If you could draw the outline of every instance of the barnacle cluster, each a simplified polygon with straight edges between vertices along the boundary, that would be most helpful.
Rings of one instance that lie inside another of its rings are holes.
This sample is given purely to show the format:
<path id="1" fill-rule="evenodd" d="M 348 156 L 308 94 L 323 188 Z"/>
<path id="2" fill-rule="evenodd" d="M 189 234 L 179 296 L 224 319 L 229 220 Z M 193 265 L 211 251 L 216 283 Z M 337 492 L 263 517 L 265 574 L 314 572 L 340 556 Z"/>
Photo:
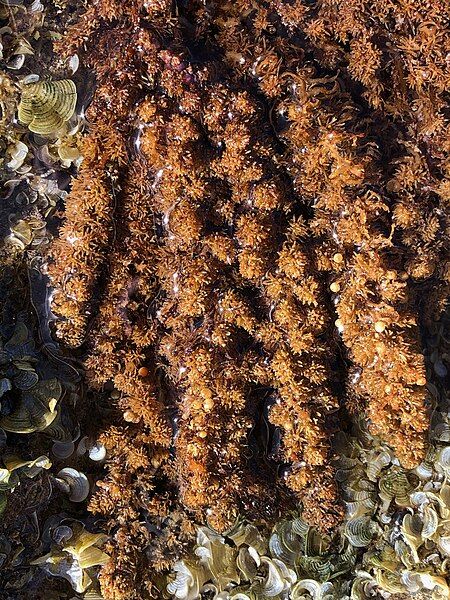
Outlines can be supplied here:
<path id="1" fill-rule="evenodd" d="M 0 179 L 7 191 L 1 209 L 7 225 L 0 233 L 2 278 L 13 281 L 0 334 L 0 426 L 6 433 L 0 481 L 0 504 L 37 480 L 47 494 L 36 510 L 46 536 L 34 550 L 19 552 L 33 583 L 43 577 L 50 595 L 64 594 L 69 583 L 78 596 L 116 600 L 164 597 L 191 600 L 198 598 L 359 599 L 403 593 L 445 598 L 450 532 L 448 381 L 449 209 L 449 8 L 445 0 L 320 0 L 94 0 L 90 2 L 0 0 L 2 71 L 0 75 Z M 10 535 L 14 505 L 7 503 L 5 536 Z M 17 548 L 8 547 L 8 577 L 15 564 Z"/>

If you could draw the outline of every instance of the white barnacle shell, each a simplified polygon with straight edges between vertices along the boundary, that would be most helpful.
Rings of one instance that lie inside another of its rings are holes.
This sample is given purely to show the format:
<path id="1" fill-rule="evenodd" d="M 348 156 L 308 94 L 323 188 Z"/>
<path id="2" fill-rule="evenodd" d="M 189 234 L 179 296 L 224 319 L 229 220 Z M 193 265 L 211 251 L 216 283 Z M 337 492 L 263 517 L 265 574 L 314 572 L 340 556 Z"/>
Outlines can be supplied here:
<path id="1" fill-rule="evenodd" d="M 56 477 L 58 481 L 65 483 L 68 490 L 70 500 L 74 502 L 81 502 L 85 500 L 89 494 L 90 489 L 89 482 L 85 474 L 72 468 L 68 467 L 59 471 Z"/>

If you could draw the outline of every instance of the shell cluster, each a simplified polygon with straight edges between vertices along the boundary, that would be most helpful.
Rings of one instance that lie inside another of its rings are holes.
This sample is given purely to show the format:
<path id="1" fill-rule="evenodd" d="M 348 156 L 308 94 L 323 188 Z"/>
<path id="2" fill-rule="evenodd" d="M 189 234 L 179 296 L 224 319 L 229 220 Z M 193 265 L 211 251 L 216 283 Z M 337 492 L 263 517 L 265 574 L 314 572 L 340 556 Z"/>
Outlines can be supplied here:
<path id="1" fill-rule="evenodd" d="M 298 516 L 277 523 L 270 537 L 263 529 L 247 523 L 239 523 L 223 537 L 204 526 L 197 530 L 197 542 L 190 557 L 174 564 L 171 580 L 165 588 L 170 598 L 182 600 L 194 600 L 201 598 L 251 600 L 282 599 L 305 600 L 309 598 L 320 600 L 348 599 L 348 583 L 341 577 L 353 569 L 356 558 L 356 550 L 347 544 L 335 546 L 330 539 L 325 539 L 313 528 L 309 526 Z"/>

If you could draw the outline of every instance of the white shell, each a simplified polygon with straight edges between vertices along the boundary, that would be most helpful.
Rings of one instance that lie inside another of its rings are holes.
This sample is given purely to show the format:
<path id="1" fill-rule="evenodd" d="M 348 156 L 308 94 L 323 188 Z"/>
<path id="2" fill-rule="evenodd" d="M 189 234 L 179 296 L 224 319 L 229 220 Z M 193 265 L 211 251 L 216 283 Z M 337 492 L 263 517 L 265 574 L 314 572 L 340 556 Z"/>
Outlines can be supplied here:
<path id="1" fill-rule="evenodd" d="M 75 55 L 71 56 L 68 62 L 69 69 L 71 70 L 72 74 L 76 72 L 78 70 L 79 64 L 79 58 L 77 54 L 73 54 Z"/>
<path id="2" fill-rule="evenodd" d="M 44 7 L 40 0 L 34 0 L 29 9 L 31 13 L 32 12 L 42 12 L 44 9 Z"/>
<path id="3" fill-rule="evenodd" d="M 439 466 L 445 470 L 445 471 L 450 470 L 450 447 L 446 446 L 439 451 L 436 462 Z"/>
<path id="4" fill-rule="evenodd" d="M 88 453 L 90 459 L 97 462 L 103 461 L 106 457 L 106 449 L 104 445 L 98 442 L 97 442 L 91 446 Z"/>
<path id="5" fill-rule="evenodd" d="M 27 84 L 34 83 L 38 81 L 39 81 L 39 75 L 37 74 L 30 74 L 28 75 L 22 79 L 22 84 Z"/>
<path id="6" fill-rule="evenodd" d="M 28 153 L 28 149 L 27 145 L 20 141 L 17 141 L 11 152 L 11 160 L 7 164 L 8 169 L 16 170 L 22 165 Z"/>

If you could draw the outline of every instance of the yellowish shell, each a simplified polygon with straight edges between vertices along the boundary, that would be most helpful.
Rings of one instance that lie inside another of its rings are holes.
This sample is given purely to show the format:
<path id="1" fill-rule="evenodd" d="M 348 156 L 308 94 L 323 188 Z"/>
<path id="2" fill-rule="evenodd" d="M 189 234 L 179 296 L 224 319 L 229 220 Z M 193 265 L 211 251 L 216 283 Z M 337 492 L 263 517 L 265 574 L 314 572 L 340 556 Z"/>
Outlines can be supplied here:
<path id="1" fill-rule="evenodd" d="M 18 115 L 19 121 L 27 125 L 30 131 L 43 135 L 48 135 L 57 131 L 71 118 L 74 113 L 77 99 L 77 92 L 74 82 L 70 80 L 62 80 L 58 81 L 40 81 L 23 86 L 21 99 L 18 110 Z"/>

